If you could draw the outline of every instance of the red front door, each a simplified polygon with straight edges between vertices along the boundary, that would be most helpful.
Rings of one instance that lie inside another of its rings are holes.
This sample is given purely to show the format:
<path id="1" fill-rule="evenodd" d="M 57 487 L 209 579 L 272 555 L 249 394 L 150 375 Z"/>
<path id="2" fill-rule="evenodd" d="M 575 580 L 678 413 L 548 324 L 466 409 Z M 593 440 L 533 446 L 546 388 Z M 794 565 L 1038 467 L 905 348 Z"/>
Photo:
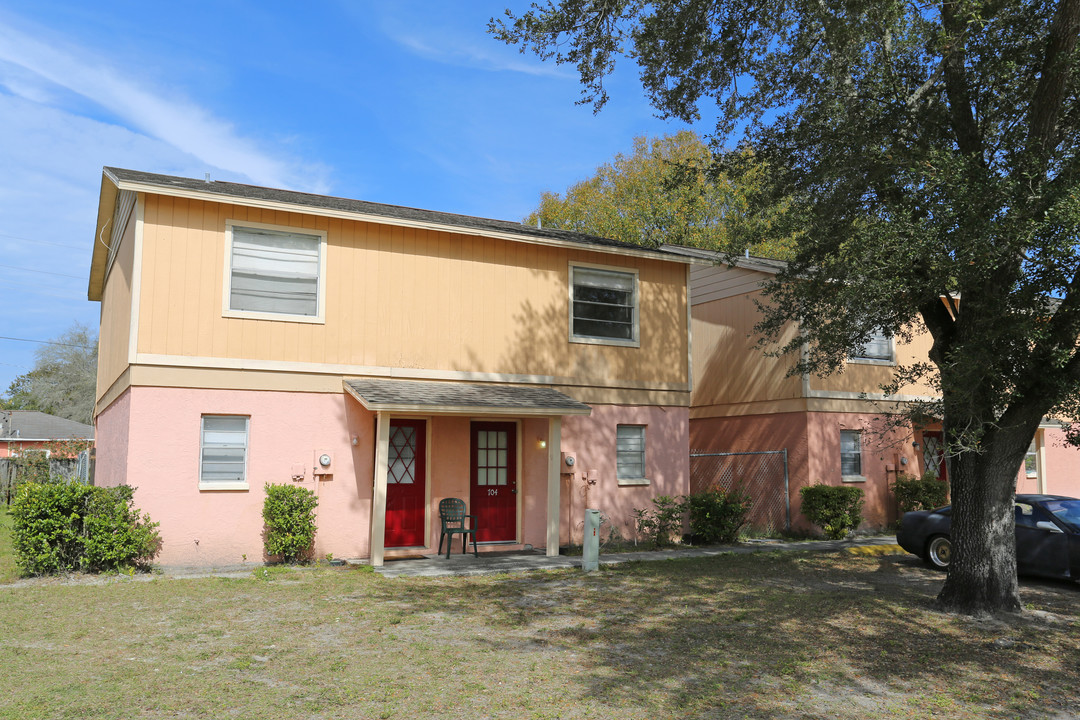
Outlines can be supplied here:
<path id="1" fill-rule="evenodd" d="M 471 498 L 469 512 L 476 515 L 477 542 L 516 542 L 517 487 L 516 482 L 516 427 L 515 423 L 485 422 L 473 422 L 471 426 Z"/>
<path id="2" fill-rule="evenodd" d="M 425 420 L 391 420 L 389 441 L 386 510 L 384 543 L 386 548 L 424 546 L 425 490 L 426 475 L 425 468 Z"/>

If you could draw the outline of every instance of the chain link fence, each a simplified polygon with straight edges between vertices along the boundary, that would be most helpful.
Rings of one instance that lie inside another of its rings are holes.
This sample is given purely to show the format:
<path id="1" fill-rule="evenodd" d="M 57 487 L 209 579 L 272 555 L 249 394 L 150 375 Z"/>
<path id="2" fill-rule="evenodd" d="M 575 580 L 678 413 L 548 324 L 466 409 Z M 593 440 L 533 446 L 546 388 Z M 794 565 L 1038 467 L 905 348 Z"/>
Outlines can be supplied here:
<path id="1" fill-rule="evenodd" d="M 754 531 L 768 534 L 780 530 L 791 531 L 791 517 L 787 449 L 776 451 L 709 453 L 692 451 L 690 455 L 690 493 L 698 493 L 715 487 L 728 491 L 735 489 L 745 491 L 751 498 L 753 503 L 748 518 L 748 523 Z"/>

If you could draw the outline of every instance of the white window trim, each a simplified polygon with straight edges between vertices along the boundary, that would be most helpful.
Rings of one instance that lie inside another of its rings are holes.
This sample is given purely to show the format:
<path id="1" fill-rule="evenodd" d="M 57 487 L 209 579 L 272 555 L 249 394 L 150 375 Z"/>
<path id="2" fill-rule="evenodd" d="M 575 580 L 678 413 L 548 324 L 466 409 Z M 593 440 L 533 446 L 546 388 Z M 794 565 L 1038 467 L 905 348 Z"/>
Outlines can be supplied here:
<path id="1" fill-rule="evenodd" d="M 1035 449 L 1034 453 L 1036 469 L 1034 474 L 1028 474 L 1026 471 L 1026 454 L 1025 456 L 1024 475 L 1026 480 L 1035 480 L 1037 493 L 1045 493 L 1045 479 L 1044 475 L 1045 461 L 1045 445 L 1043 431 L 1040 427 L 1035 434 L 1032 440 Z"/>
<path id="2" fill-rule="evenodd" d="M 640 320 L 641 316 L 639 271 L 635 268 L 570 261 L 568 265 L 568 339 L 570 343 L 605 345 L 627 347 L 640 347 Z M 625 340 L 574 335 L 574 268 L 594 269 L 633 275 L 633 304 L 634 310 L 633 333 L 632 339 Z"/>
<path id="3" fill-rule="evenodd" d="M 251 416 L 247 414 L 208 412 L 200 414 L 199 425 L 199 435 L 197 463 L 197 476 L 199 480 L 198 487 L 199 491 L 245 491 L 250 489 L 247 479 L 249 475 L 249 469 L 251 426 Z M 222 482 L 203 482 L 202 477 L 203 453 L 203 429 L 205 417 L 243 417 L 247 419 L 246 428 L 244 463 L 244 481 Z"/>
<path id="4" fill-rule="evenodd" d="M 889 342 L 890 359 L 886 359 L 874 358 L 851 356 L 847 358 L 847 364 L 858 364 L 884 366 L 894 367 L 897 365 L 896 358 L 896 353 L 895 336 L 889 335 Z"/>
<path id="5" fill-rule="evenodd" d="M 225 232 L 222 299 L 222 316 L 232 318 L 257 319 L 266 319 L 313 324 L 325 324 L 327 232 L 322 230 L 227 219 Z M 317 315 L 313 316 L 291 314 L 233 310 L 230 303 L 231 294 L 233 231 L 234 226 L 313 236 L 320 237 L 319 268 L 319 277 L 317 293 Z"/>
<path id="6" fill-rule="evenodd" d="M 646 486 L 650 485 L 647 468 L 648 448 L 648 426 L 643 424 L 625 423 L 618 423 L 616 426 L 616 450 L 615 454 L 616 478 L 618 486 Z M 638 427 L 642 428 L 642 437 L 644 441 L 644 447 L 642 453 L 642 463 L 644 476 L 640 477 L 619 477 L 618 472 L 618 428 L 623 426 L 630 427 Z"/>
<path id="7" fill-rule="evenodd" d="M 840 431 L 840 451 L 838 457 L 841 463 L 841 469 L 843 465 L 843 447 L 842 436 L 844 432 L 849 432 L 856 433 L 859 438 L 859 446 L 860 474 L 854 475 L 845 475 L 841 473 L 841 482 L 846 483 L 855 483 L 866 482 L 864 449 L 862 439 L 863 431 L 854 429 L 842 428 Z"/>

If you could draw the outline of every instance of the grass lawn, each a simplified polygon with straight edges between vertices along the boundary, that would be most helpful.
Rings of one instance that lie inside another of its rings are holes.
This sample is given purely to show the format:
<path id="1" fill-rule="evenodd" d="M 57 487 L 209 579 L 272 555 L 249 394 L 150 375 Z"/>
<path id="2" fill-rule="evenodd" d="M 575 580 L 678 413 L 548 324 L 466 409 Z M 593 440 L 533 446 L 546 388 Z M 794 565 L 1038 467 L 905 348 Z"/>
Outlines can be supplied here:
<path id="1" fill-rule="evenodd" d="M 41 579 L 0 586 L 0 718 L 719 718 L 1062 718 L 1080 715 L 1080 589 L 1069 583 L 1023 582 L 1024 616 L 980 621 L 936 613 L 930 602 L 943 580 L 910 556 L 844 553 L 769 553 L 629 564 L 592 573 L 557 571 L 474 578 L 388 579 L 355 568 L 261 569 L 245 579 L 107 578 Z"/>
<path id="2" fill-rule="evenodd" d="M 5 505 L 0 505 L 0 584 L 13 582 L 18 576 L 11 545 L 11 518 Z"/>

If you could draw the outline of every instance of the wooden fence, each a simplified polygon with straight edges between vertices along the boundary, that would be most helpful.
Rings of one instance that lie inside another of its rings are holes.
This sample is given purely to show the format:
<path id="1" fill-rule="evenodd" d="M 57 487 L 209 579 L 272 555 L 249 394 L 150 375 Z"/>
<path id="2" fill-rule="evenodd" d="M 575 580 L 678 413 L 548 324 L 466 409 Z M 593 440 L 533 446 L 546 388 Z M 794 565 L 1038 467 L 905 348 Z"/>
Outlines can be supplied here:
<path id="1" fill-rule="evenodd" d="M 5 505 L 9 505 L 14 495 L 14 491 L 19 481 L 17 465 L 14 458 L 0 458 L 0 501 Z M 79 476 L 79 459 L 50 459 L 50 474 L 73 478 Z"/>

